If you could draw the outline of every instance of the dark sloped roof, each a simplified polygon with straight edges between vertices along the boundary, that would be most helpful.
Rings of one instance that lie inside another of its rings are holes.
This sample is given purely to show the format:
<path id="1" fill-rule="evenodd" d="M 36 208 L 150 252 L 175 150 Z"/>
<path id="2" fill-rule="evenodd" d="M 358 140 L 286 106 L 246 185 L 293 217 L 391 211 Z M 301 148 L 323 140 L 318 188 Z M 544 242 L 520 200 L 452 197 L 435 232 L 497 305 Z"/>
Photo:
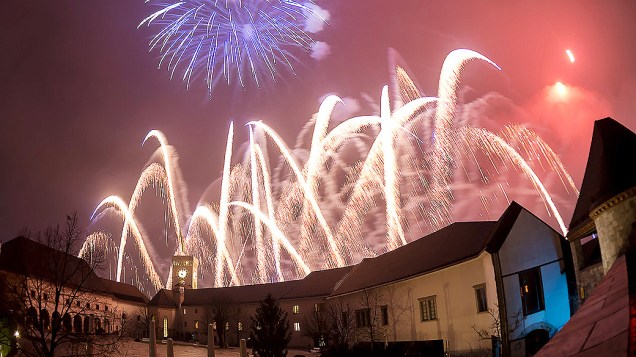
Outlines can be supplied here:
<path id="1" fill-rule="evenodd" d="M 275 299 L 279 299 L 299 282 L 298 280 L 291 281 L 265 284 L 238 286 L 220 288 L 186 289 L 183 305 L 204 305 L 218 303 L 224 304 L 243 303 L 256 303 L 265 299 L 268 293 Z"/>
<path id="2" fill-rule="evenodd" d="M 514 201 L 513 200 L 496 223 L 492 233 L 492 237 L 488 243 L 486 249 L 491 254 L 499 251 L 499 250 L 505 241 L 519 215 L 524 208 Z"/>
<path id="3" fill-rule="evenodd" d="M 144 294 L 135 286 L 128 284 L 114 281 L 107 279 L 102 278 L 102 283 L 106 286 L 107 292 L 113 295 L 118 299 L 123 300 L 140 303 L 147 304 L 149 301 L 148 297 Z"/>
<path id="4" fill-rule="evenodd" d="M 281 298 L 284 299 L 293 299 L 314 297 L 327 296 L 331 294 L 338 284 L 353 267 L 351 266 L 312 272 L 300 281 Z"/>
<path id="5" fill-rule="evenodd" d="M 176 304 L 173 297 L 173 291 L 165 289 L 160 289 L 150 301 L 148 305 L 156 307 L 166 307 L 175 308 Z"/>
<path id="6" fill-rule="evenodd" d="M 73 255 L 59 251 L 41 243 L 20 236 L 3 244 L 0 254 L 0 270 L 41 279 L 62 283 L 67 286 L 80 287 L 82 290 L 104 292 L 106 288 L 99 277 L 93 271 L 86 261 Z"/>
<path id="7" fill-rule="evenodd" d="M 121 300 L 143 303 L 147 303 L 148 299 L 137 287 L 127 284 L 116 282 L 98 277 L 86 261 L 76 256 L 59 251 L 51 247 L 24 237 L 17 237 L 3 244 L 0 253 L 0 270 L 57 282 L 66 286 L 78 287 L 84 291 L 100 293 L 113 296 Z"/>
<path id="8" fill-rule="evenodd" d="M 364 260 L 352 269 L 332 294 L 334 296 L 349 293 L 430 272 L 464 261 L 477 256 L 483 251 L 491 236 L 491 232 L 497 222 L 485 221 L 483 222 L 460 222 L 454 223 L 440 230 L 380 256 Z"/>
<path id="9" fill-rule="evenodd" d="M 612 197 L 636 185 L 636 166 L 631 161 L 636 153 L 636 134 L 611 118 L 605 118 L 595 122 L 587 164 L 580 192 L 570 225 L 570 231 L 576 233 L 577 229 L 582 228 L 589 220 L 589 212 Z M 580 232 L 583 234 L 588 232 Z"/>

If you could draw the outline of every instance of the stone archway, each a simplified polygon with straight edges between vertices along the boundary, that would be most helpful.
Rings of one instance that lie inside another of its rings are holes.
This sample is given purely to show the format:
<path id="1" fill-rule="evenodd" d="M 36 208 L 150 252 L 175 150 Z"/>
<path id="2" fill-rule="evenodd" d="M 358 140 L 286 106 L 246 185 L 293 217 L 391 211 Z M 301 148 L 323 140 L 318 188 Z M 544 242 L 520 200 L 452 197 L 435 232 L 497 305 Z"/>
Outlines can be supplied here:
<path id="1" fill-rule="evenodd" d="M 81 315 L 78 314 L 77 313 L 73 319 L 73 332 L 76 333 L 82 333 L 82 319 Z"/>
<path id="2" fill-rule="evenodd" d="M 524 338 L 526 354 L 528 356 L 532 356 L 538 352 L 550 339 L 550 335 L 548 331 L 543 329 L 536 329 L 527 334 Z"/>

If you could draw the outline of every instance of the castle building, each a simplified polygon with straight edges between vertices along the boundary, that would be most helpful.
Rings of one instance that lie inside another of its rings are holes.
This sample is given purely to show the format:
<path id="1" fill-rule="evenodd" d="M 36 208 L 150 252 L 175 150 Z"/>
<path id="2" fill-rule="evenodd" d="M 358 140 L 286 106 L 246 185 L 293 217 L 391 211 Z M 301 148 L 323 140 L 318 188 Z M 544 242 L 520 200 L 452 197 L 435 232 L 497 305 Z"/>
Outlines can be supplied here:
<path id="1" fill-rule="evenodd" d="M 321 329 L 317 320 L 336 307 L 340 307 L 339 324 L 348 319 L 352 327 L 349 343 L 376 343 L 390 345 L 418 341 L 431 353 L 457 352 L 480 348 L 490 349 L 492 345 L 491 335 L 497 335 L 501 341 L 501 348 L 513 356 L 525 356 L 527 352 L 535 352 L 569 320 L 571 309 L 570 302 L 576 300 L 576 284 L 569 244 L 560 234 L 514 201 L 498 221 L 476 222 L 458 222 L 392 251 L 348 267 L 312 272 L 303 279 L 276 283 L 220 288 L 190 288 L 184 285 L 196 286 L 186 278 L 194 272 L 190 270 L 179 275 L 180 267 L 191 258 L 175 257 L 173 264 L 173 279 L 184 279 L 172 289 L 162 289 L 151 299 L 149 306 L 158 321 L 156 335 L 203 342 L 207 340 L 207 321 L 216 323 L 218 345 L 236 345 L 241 338 L 249 338 L 250 318 L 267 294 L 271 294 L 287 313 L 292 333 L 291 347 L 306 348 L 332 343 L 335 338 L 329 328 Z"/>
<path id="2" fill-rule="evenodd" d="M 636 134 L 611 118 L 595 121 L 587 164 L 579 196 L 571 222 L 568 237 L 571 243 L 580 297 L 583 303 L 577 312 L 558 334 L 539 352 L 538 356 L 636 356 L 636 166 L 633 161 L 636 154 Z"/>

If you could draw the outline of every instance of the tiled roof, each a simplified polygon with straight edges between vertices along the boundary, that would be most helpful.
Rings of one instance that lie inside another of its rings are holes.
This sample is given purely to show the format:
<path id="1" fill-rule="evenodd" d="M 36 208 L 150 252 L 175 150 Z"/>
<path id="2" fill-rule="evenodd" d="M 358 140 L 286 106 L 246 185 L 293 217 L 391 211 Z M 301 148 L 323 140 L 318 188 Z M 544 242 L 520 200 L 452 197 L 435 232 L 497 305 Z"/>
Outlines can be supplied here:
<path id="1" fill-rule="evenodd" d="M 128 284 L 114 281 L 107 279 L 102 278 L 102 282 L 106 287 L 107 291 L 119 299 L 122 300 L 147 304 L 149 301 L 148 297 L 144 294 L 135 286 Z"/>
<path id="2" fill-rule="evenodd" d="M 22 275 L 26 275 L 40 279 L 62 281 L 67 285 L 76 287 L 80 285 L 81 289 L 104 292 L 106 289 L 101 280 L 92 270 L 86 261 L 77 257 L 54 249 L 48 246 L 24 237 L 17 237 L 3 244 L 0 254 L 0 270 Z"/>
<path id="3" fill-rule="evenodd" d="M 636 186 L 636 166 L 632 161 L 636 152 L 636 134 L 611 118 L 605 118 L 595 122 L 587 164 L 580 192 L 570 225 L 570 231 L 575 233 L 590 220 L 589 215 L 590 211 L 594 209 L 605 201 L 630 188 Z M 588 232 L 580 232 L 584 234 Z"/>
<path id="4" fill-rule="evenodd" d="M 121 300 L 143 303 L 148 301 L 147 297 L 134 286 L 105 279 L 97 276 L 86 261 L 73 255 L 62 252 L 43 244 L 24 237 L 17 237 L 3 244 L 0 253 L 0 270 L 44 279 L 57 281 L 67 286 L 79 286 L 81 290 L 85 291 L 111 295 Z"/>
<path id="5" fill-rule="evenodd" d="M 205 305 L 213 303 L 256 303 L 264 300 L 269 292 L 275 299 L 279 299 L 287 292 L 295 286 L 300 281 L 296 280 L 292 281 L 264 284 L 260 284 L 219 288 L 185 289 L 185 296 L 182 305 L 188 305 L 192 306 Z"/>
<path id="6" fill-rule="evenodd" d="M 366 259 L 351 269 L 342 282 L 331 295 L 335 296 L 350 293 L 430 272 L 456 264 L 478 256 L 484 249 L 489 240 L 496 222 L 486 221 L 482 222 L 460 222 L 454 223 L 440 230 L 397 249 L 374 258 Z"/>
<path id="7" fill-rule="evenodd" d="M 353 267 L 351 266 L 345 267 L 312 272 L 303 279 L 298 282 L 294 287 L 282 296 L 282 299 L 293 299 L 326 296 L 330 295 L 339 283 Z"/>
<path id="8" fill-rule="evenodd" d="M 618 258 L 601 282 L 597 285 L 589 298 L 564 326 L 534 357 L 562 356 L 628 356 L 628 330 L 630 318 L 629 305 L 628 278 L 625 256 Z"/>
<path id="9" fill-rule="evenodd" d="M 156 307 L 164 307 L 175 308 L 176 304 L 173 298 L 173 291 L 165 289 L 160 289 L 150 301 L 148 305 Z"/>

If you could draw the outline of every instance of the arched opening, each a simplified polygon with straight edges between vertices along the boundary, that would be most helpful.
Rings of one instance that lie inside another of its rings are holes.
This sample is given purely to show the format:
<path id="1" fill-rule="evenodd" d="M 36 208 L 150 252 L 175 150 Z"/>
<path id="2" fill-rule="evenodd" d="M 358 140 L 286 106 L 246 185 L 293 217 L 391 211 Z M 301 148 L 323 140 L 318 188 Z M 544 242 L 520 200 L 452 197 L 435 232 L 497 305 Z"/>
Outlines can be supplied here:
<path id="1" fill-rule="evenodd" d="M 81 333 L 82 331 L 82 317 L 78 314 L 74 316 L 73 323 L 73 332 L 76 333 Z"/>
<path id="2" fill-rule="evenodd" d="M 527 334 L 524 339 L 525 340 L 526 354 L 527 356 L 531 356 L 537 353 L 549 340 L 549 332 L 543 329 L 536 329 Z"/>
<path id="3" fill-rule="evenodd" d="M 168 337 L 168 318 L 165 316 L 164 315 L 163 322 L 163 337 L 166 338 Z"/>
<path id="4" fill-rule="evenodd" d="M 46 309 L 42 309 L 40 312 L 40 323 L 42 327 L 43 330 L 47 330 L 50 329 L 50 316 L 47 310 Z"/>
<path id="5" fill-rule="evenodd" d="M 104 321 L 104 329 L 106 333 L 110 333 L 111 332 L 109 319 L 107 318 L 105 318 Z"/>
<path id="6" fill-rule="evenodd" d="M 96 334 L 102 334 L 103 332 L 101 324 L 101 320 L 99 318 L 95 318 L 94 321 L 94 329 Z"/>
<path id="7" fill-rule="evenodd" d="M 29 326 L 33 326 L 38 320 L 38 316 L 37 311 L 34 307 L 30 307 L 27 309 L 26 324 Z"/>
<path id="8" fill-rule="evenodd" d="M 52 315 L 52 329 L 59 331 L 61 328 L 61 317 L 59 312 L 58 311 L 54 311 Z"/>
<path id="9" fill-rule="evenodd" d="M 84 323 L 83 329 L 84 333 L 86 333 L 87 334 L 91 332 L 90 329 L 90 320 L 89 316 L 85 316 L 84 318 L 83 325 Z"/>
<path id="10" fill-rule="evenodd" d="M 62 328 L 64 332 L 69 333 L 72 331 L 72 319 L 69 313 L 67 313 L 63 316 L 62 321 Z"/>

